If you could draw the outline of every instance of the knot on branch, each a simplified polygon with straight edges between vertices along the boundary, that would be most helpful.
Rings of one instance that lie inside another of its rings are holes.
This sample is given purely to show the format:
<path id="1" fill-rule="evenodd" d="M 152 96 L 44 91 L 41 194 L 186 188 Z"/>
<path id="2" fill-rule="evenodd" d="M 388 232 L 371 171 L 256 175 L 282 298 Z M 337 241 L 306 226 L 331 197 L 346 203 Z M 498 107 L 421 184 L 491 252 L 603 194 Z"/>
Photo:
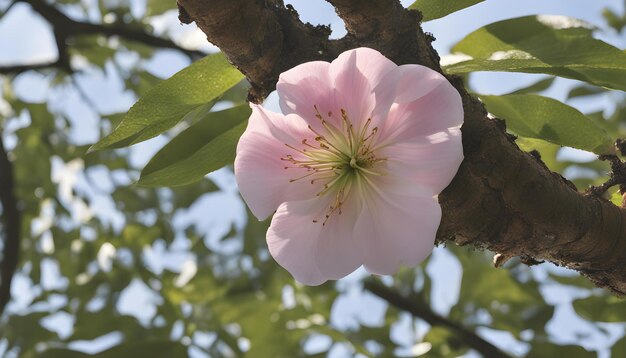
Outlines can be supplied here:
<path id="1" fill-rule="evenodd" d="M 592 186 L 587 190 L 586 194 L 591 194 L 597 196 L 601 196 L 610 188 L 618 184 L 621 195 L 622 194 L 626 193 L 626 163 L 622 161 L 615 155 L 600 155 L 599 160 L 610 162 L 611 172 L 607 181 L 601 185 L 597 186 Z M 616 147 L 621 151 L 620 143 L 626 150 L 623 139 L 616 142 Z"/>

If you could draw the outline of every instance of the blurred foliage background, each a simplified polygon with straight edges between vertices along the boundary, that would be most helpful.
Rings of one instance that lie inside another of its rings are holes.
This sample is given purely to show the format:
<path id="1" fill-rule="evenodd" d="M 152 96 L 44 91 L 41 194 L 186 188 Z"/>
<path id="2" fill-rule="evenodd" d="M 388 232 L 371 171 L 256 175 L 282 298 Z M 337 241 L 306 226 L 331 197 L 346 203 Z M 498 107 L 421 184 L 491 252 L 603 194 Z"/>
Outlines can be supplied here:
<path id="1" fill-rule="evenodd" d="M 509 356 L 626 357 L 626 301 L 610 296 L 573 272 L 546 263 L 531 268 L 514 259 L 495 270 L 490 253 L 459 247 L 438 248 L 422 266 L 404 270 L 392 277 L 371 277 L 361 270 L 340 281 L 313 287 L 300 286 L 269 257 L 264 240 L 268 222 L 259 222 L 247 212 L 238 195 L 230 166 L 203 176 L 233 160 L 203 147 L 208 141 L 245 120 L 246 83 L 234 76 L 227 92 L 204 98 L 208 104 L 182 108 L 182 120 L 160 126 L 137 143 L 163 132 L 160 137 L 128 148 L 87 152 L 89 147 L 117 127 L 132 103 L 182 67 L 215 50 L 191 26 L 175 28 L 175 2 L 159 0 L 58 0 L 0 1 L 0 36 L 18 50 L 27 33 L 16 33 L 13 23 L 35 18 L 24 31 L 40 26 L 52 44 L 52 57 L 33 56 L 25 62 L 0 65 L 0 122 L 2 155 L 9 160 L 11 173 L 3 166 L 0 177 L 12 176 L 12 187 L 20 220 L 2 221 L 2 287 L 10 286 L 11 266 L 18 257 L 10 248 L 10 225 L 19 225 L 19 258 L 10 290 L 12 300 L 4 309 L 0 326 L 0 355 L 4 357 L 184 357 L 343 357 L 350 356 L 403 357 Z M 594 155 L 560 147 L 562 138 L 539 138 L 528 128 L 517 127 L 518 143 L 524 150 L 537 150 L 548 167 L 571 179 L 581 191 L 607 180 L 608 165 Z M 602 103 L 603 109 L 584 114 L 612 140 L 624 136 L 626 104 L 623 92 L 571 80 L 563 102 L 572 105 L 586 101 Z M 625 13 L 607 7 L 595 32 L 624 38 Z M 539 81 L 514 92 L 518 96 L 550 92 L 555 77 L 534 77 Z M 579 149 L 601 149 L 606 137 L 583 136 L 564 139 Z M 144 187 L 132 184 L 196 154 L 192 163 L 166 171 Z M 492 111 L 503 101 L 518 101 L 521 97 L 483 96 Z M 207 120 L 233 117 L 232 125 L 216 128 Z M 449 70 L 467 76 L 480 69 L 450 65 Z M 550 118 L 566 117 L 571 113 L 556 105 Z M 478 40 L 468 37 L 456 46 L 471 48 L 471 41 L 484 41 L 477 32 Z M 202 166 L 204 156 L 211 165 L 194 172 L 194 164 Z M 621 196 L 614 190 L 612 200 L 621 205 Z M 7 218 L 10 211 L 3 200 L 2 214 Z M 143 166 L 165 144 L 157 159 Z M 135 135 L 118 146 L 132 145 Z M 181 186 L 151 187 L 164 182 Z M 443 16 L 439 8 L 431 18 Z M 467 1 L 465 7 L 481 1 Z M 520 100 L 536 101 L 535 96 Z"/>

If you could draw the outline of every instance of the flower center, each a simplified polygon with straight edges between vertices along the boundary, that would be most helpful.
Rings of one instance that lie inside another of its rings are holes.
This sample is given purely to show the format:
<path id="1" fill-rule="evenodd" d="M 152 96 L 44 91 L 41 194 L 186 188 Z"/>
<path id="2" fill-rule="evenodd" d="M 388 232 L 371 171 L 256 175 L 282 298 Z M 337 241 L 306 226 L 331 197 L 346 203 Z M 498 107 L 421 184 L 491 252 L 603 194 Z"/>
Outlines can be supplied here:
<path id="1" fill-rule="evenodd" d="M 301 140 L 302 148 L 298 148 L 288 144 L 284 144 L 298 154 L 288 154 L 280 159 L 291 163 L 285 169 L 297 168 L 306 169 L 306 174 L 289 180 L 290 183 L 307 179 L 312 185 L 323 181 L 322 190 L 316 194 L 320 197 L 329 194 L 334 196 L 328 209 L 325 214 L 324 225 L 333 213 L 341 214 L 342 205 L 354 189 L 362 193 L 364 184 L 371 183 L 371 176 L 380 176 L 385 174 L 377 164 L 386 158 L 377 158 L 374 152 L 373 139 L 378 131 L 378 127 L 370 128 L 372 121 L 369 117 L 360 128 L 355 128 L 347 115 L 346 110 L 341 109 L 341 129 L 323 117 L 315 105 L 316 117 L 324 128 L 321 132 L 308 125 L 309 130 L 315 135 L 315 143 L 309 143 L 306 138 Z M 332 112 L 328 112 L 327 119 L 332 118 Z"/>

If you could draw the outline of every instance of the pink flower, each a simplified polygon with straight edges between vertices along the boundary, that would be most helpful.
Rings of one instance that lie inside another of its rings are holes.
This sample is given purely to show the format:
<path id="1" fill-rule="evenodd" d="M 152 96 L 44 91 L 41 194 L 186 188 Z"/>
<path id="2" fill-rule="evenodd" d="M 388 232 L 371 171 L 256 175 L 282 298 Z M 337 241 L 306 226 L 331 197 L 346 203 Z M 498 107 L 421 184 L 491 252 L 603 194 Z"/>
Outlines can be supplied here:
<path id="1" fill-rule="evenodd" d="M 414 266 L 424 260 L 432 251 L 441 216 L 437 195 L 450 183 L 463 159 L 460 127 L 464 118 L 460 95 L 441 74 L 420 65 L 396 65 L 377 51 L 365 47 L 343 52 L 333 63 L 307 62 L 281 74 L 277 87 L 282 114 L 271 112 L 258 105 L 251 105 L 253 111 L 247 129 L 238 142 L 235 173 L 241 194 L 255 216 L 263 220 L 276 211 L 266 236 L 270 254 L 302 284 L 313 285 L 344 277 L 362 265 L 373 274 L 392 274 L 403 265 Z"/>

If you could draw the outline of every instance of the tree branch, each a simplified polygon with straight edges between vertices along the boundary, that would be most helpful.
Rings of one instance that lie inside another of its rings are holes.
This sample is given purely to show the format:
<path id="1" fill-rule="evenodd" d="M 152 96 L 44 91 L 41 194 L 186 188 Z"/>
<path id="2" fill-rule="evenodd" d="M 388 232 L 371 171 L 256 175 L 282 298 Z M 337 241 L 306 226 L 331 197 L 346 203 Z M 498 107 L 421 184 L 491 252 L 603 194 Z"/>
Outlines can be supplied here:
<path id="1" fill-rule="evenodd" d="M 16 75 L 27 71 L 34 70 L 38 70 L 58 68 L 62 68 L 61 62 L 57 61 L 37 63 L 33 64 L 24 64 L 9 66 L 0 66 L 0 74 L 12 74 Z"/>
<path id="2" fill-rule="evenodd" d="M 330 46 L 328 39 L 330 28 L 322 26 L 314 26 L 300 22 L 294 8 L 282 6 L 282 0 L 269 0 L 264 2 L 245 0 L 216 0 L 212 1 L 184 0 L 177 0 L 180 12 L 179 20 L 187 24 L 193 20 L 206 34 L 210 34 L 209 40 L 223 51 L 232 63 L 246 75 L 252 84 L 250 99 L 254 102 L 260 102 L 273 89 L 282 70 L 296 66 L 305 58 L 313 60 L 333 58 L 338 55 L 336 46 Z M 283 56 L 286 54 L 298 54 L 295 56 Z M 185 16 L 192 13 L 192 17 Z"/>
<path id="3" fill-rule="evenodd" d="M 508 134 L 503 121 L 489 118 L 482 104 L 468 93 L 458 77 L 446 76 L 461 94 L 466 119 L 462 128 L 465 159 L 453 181 L 439 197 L 444 215 L 437 236 L 437 243 L 452 241 L 460 245 L 471 244 L 494 251 L 507 257 L 518 256 L 548 261 L 577 270 L 599 287 L 605 287 L 619 295 L 626 295 L 626 211 L 601 198 L 579 194 L 572 184 L 558 174 L 550 172 L 540 160 L 520 150 Z M 258 103 L 274 88 L 280 73 L 300 63 L 317 60 L 331 61 L 344 50 L 359 46 L 375 48 L 398 64 L 415 63 L 424 65 L 441 72 L 437 54 L 431 45 L 432 37 L 424 34 L 419 25 L 420 13 L 403 9 L 398 0 L 327 0 L 335 7 L 346 24 L 348 34 L 340 40 L 328 40 L 328 31 L 300 23 L 296 11 L 284 7 L 281 0 L 256 1 L 252 0 L 178 0 L 182 20 L 195 22 L 206 33 L 208 40 L 222 49 L 232 63 L 246 75 L 253 86 L 250 99 Z"/>
<path id="4" fill-rule="evenodd" d="M 2 261 L 0 265 L 0 316 L 10 300 L 12 279 L 19 261 L 19 253 L 21 233 L 21 217 L 14 191 L 15 191 L 13 168 L 4 146 L 2 137 L 0 133 L 0 202 L 2 205 L 2 218 L 4 222 L 4 244 Z"/>
<path id="5" fill-rule="evenodd" d="M 97 34 L 109 37 L 116 36 L 131 41 L 155 47 L 177 50 L 183 53 L 193 60 L 203 57 L 207 54 L 200 51 L 186 49 L 179 46 L 170 40 L 151 35 L 143 31 L 123 26 L 107 25 L 76 21 L 70 18 L 54 6 L 48 3 L 44 0 L 17 0 L 14 2 L 23 2 L 28 4 L 47 21 L 52 25 L 58 51 L 58 59 L 55 61 L 35 64 L 25 65 L 6 66 L 0 67 L 0 73 L 5 74 L 18 74 L 30 70 L 36 70 L 52 68 L 58 68 L 71 73 L 70 61 L 67 42 L 69 38 L 76 36 Z"/>
<path id="6" fill-rule="evenodd" d="M 364 289 L 386 301 L 391 305 L 399 309 L 410 313 L 415 317 L 423 320 L 432 326 L 442 327 L 447 329 L 468 346 L 480 353 L 485 357 L 494 358 L 503 358 L 510 357 L 498 348 L 482 338 L 472 331 L 432 311 L 427 305 L 422 303 L 415 297 L 407 298 L 376 280 L 368 279 L 364 281 Z"/>

